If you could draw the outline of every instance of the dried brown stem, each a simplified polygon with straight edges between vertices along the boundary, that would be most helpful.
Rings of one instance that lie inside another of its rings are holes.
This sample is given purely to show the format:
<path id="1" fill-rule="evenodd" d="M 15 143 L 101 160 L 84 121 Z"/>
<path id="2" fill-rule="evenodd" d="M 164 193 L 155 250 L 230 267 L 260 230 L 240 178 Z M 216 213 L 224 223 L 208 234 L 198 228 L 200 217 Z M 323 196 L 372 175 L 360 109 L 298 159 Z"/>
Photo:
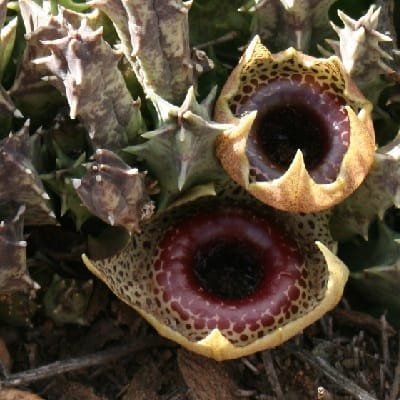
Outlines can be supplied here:
<path id="1" fill-rule="evenodd" d="M 167 345 L 168 341 L 158 336 L 140 338 L 130 344 L 118 346 L 85 356 L 59 361 L 33 369 L 9 375 L 0 380 L 0 387 L 5 386 L 14 386 L 25 385 L 32 382 L 53 377 L 57 375 L 86 368 L 105 364 L 116 360 L 131 353 L 163 345 Z"/>
<path id="2" fill-rule="evenodd" d="M 228 41 L 230 41 L 238 37 L 239 33 L 236 31 L 231 31 L 213 40 L 212 40 L 193 46 L 197 49 L 204 49 L 208 47 L 224 43 Z"/>
<path id="3" fill-rule="evenodd" d="M 389 342 L 387 333 L 387 329 L 388 323 L 387 323 L 385 315 L 382 315 L 380 319 L 381 325 L 381 334 L 382 352 L 384 364 L 385 367 L 388 371 L 390 362 L 389 357 Z"/>
<path id="4" fill-rule="evenodd" d="M 400 392 L 400 333 L 399 333 L 398 354 L 398 359 L 396 369 L 395 367 L 394 377 L 390 393 L 389 400 L 395 400 L 397 399 Z"/>
<path id="5" fill-rule="evenodd" d="M 264 351 L 262 354 L 262 358 L 267 378 L 276 396 L 276 400 L 284 400 L 285 398 L 278 378 L 275 369 L 270 351 Z"/>
<path id="6" fill-rule="evenodd" d="M 366 313 L 348 309 L 343 309 L 337 307 L 330 313 L 333 317 L 339 324 L 343 324 L 348 326 L 352 326 L 360 329 L 365 330 L 374 334 L 381 334 L 382 324 L 380 320 Z M 395 330 L 386 320 L 385 329 L 385 334 L 390 337 L 396 334 Z"/>
<path id="7" fill-rule="evenodd" d="M 246 358 L 243 358 L 239 360 L 251 371 L 256 375 L 259 375 L 260 373 L 260 372 L 256 365 L 255 365 Z"/>
<path id="8" fill-rule="evenodd" d="M 356 384 L 356 383 L 346 377 L 336 369 L 329 364 L 325 359 L 299 347 L 288 343 L 285 347 L 289 352 L 302 361 L 309 364 L 314 368 L 321 372 L 332 382 L 340 388 L 359 400 L 377 400 L 376 398 Z"/>
<path id="9" fill-rule="evenodd" d="M 171 393 L 166 394 L 161 396 L 160 400 L 187 400 L 188 398 L 188 391 L 187 387 L 180 387 L 176 389 Z"/>

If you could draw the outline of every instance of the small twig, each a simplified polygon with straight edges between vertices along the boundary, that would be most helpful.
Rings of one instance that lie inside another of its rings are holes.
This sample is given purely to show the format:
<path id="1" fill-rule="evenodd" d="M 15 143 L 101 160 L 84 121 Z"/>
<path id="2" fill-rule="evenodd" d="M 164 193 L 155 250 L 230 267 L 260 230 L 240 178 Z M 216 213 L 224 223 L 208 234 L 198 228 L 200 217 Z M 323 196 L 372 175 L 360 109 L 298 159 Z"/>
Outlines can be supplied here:
<path id="1" fill-rule="evenodd" d="M 247 358 L 242 358 L 241 361 L 245 366 L 255 374 L 258 375 L 260 374 L 260 372 L 254 364 L 250 362 Z"/>
<path id="2" fill-rule="evenodd" d="M 149 348 L 168 344 L 166 340 L 158 336 L 142 338 L 131 344 L 127 345 L 118 346 L 92 354 L 80 357 L 59 361 L 33 369 L 8 375 L 0 381 L 0 387 L 5 386 L 16 386 L 23 385 L 40 380 L 53 377 L 57 375 L 111 362 L 116 360 L 131 353 Z"/>
<path id="3" fill-rule="evenodd" d="M 348 309 L 336 308 L 330 313 L 337 322 L 344 325 L 351 326 L 358 328 L 362 330 L 366 330 L 374 334 L 381 334 L 382 324 L 380 320 L 368 314 L 361 312 Z M 393 336 L 396 334 L 396 330 L 386 321 L 385 328 L 387 336 Z"/>
<path id="4" fill-rule="evenodd" d="M 376 398 L 360 387 L 354 382 L 346 377 L 341 373 L 333 367 L 325 360 L 321 357 L 317 356 L 310 352 L 293 345 L 286 344 L 285 346 L 289 351 L 291 353 L 302 361 L 310 365 L 319 371 L 320 371 L 330 380 L 339 387 L 359 400 L 377 400 Z"/>
<path id="5" fill-rule="evenodd" d="M 193 47 L 200 50 L 211 46 L 221 44 L 234 39 L 239 35 L 237 31 L 231 31 L 218 38 L 199 44 Z"/>
<path id="6" fill-rule="evenodd" d="M 185 387 L 179 387 L 174 390 L 172 392 L 161 396 L 160 400 L 186 400 L 188 397 L 188 389 L 185 385 Z"/>
<path id="7" fill-rule="evenodd" d="M 380 380 L 380 394 L 382 398 L 384 398 L 386 377 L 390 374 L 390 370 L 389 347 L 389 342 L 387 333 L 387 329 L 388 323 L 387 324 L 385 313 L 380 318 L 381 337 L 381 341 L 383 364 L 380 364 L 379 374 Z"/>
<path id="8" fill-rule="evenodd" d="M 390 393 L 389 400 L 396 400 L 400 391 L 400 331 L 399 333 L 398 354 L 397 366 L 395 368 L 394 377 Z"/>
<path id="9" fill-rule="evenodd" d="M 8 370 L 4 364 L 2 360 L 0 360 L 0 376 L 3 377 L 8 377 L 9 375 Z"/>
<path id="10" fill-rule="evenodd" d="M 285 398 L 278 378 L 276 372 L 271 355 L 271 351 L 266 351 L 262 352 L 262 358 L 266 374 L 268 380 L 271 385 L 274 392 L 277 400 L 284 400 Z"/>
<path id="11" fill-rule="evenodd" d="M 255 395 L 255 391 L 253 390 L 237 389 L 235 392 L 235 396 L 244 398 L 248 398 Z"/>
<path id="12" fill-rule="evenodd" d="M 396 400 L 398 395 L 400 391 L 400 364 L 398 365 L 397 365 L 395 369 L 395 373 L 394 380 L 392 385 L 389 399 L 392 400 Z"/>
<path id="13" fill-rule="evenodd" d="M 359 370 L 357 373 L 358 382 L 359 382 L 363 385 L 364 389 L 368 391 L 368 390 L 372 391 L 373 390 L 371 382 L 368 379 L 366 375 L 366 372 L 362 370 Z"/>
<path id="14" fill-rule="evenodd" d="M 384 397 L 385 387 L 385 369 L 384 364 L 379 364 L 379 371 L 380 387 L 379 389 L 380 393 L 380 397 L 382 398 Z"/>
<path id="15" fill-rule="evenodd" d="M 386 320 L 386 316 L 383 314 L 380 319 L 381 325 L 381 333 L 382 351 L 383 359 L 386 370 L 389 370 L 390 361 L 389 358 L 389 343 L 387 331 L 387 327 L 388 325 Z"/>
<path id="16" fill-rule="evenodd" d="M 353 349 L 354 367 L 356 370 L 360 370 L 360 349 L 358 347 L 354 346 Z"/>
<path id="17" fill-rule="evenodd" d="M 324 335 L 327 339 L 331 340 L 333 337 L 333 320 L 331 316 L 329 315 L 327 315 L 322 318 L 319 321 L 320 324 Z"/>

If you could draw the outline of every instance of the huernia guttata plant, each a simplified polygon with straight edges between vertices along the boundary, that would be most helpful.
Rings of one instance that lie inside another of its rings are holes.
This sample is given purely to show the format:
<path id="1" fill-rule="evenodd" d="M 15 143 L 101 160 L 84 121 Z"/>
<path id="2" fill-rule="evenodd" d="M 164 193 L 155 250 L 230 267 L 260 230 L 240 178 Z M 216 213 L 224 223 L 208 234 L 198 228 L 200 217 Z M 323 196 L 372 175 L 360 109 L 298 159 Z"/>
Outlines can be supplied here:
<path id="1" fill-rule="evenodd" d="M 83 262 L 74 268 L 86 267 L 120 299 L 141 314 L 162 335 L 193 351 L 220 360 L 235 358 L 280 345 L 323 316 L 340 301 L 349 273 L 338 249 L 349 248 L 354 240 L 368 240 L 369 229 L 380 220 L 390 230 L 395 208 L 399 206 L 399 160 L 397 100 L 399 74 L 397 41 L 390 7 L 373 5 L 356 19 L 335 8 L 335 1 L 263 0 L 233 8 L 224 16 L 214 12 L 212 2 L 171 0 L 94 0 L 87 2 L 0 1 L 0 40 L 0 114 L 1 124 L 0 161 L 0 293 L 27 292 L 32 298 L 40 288 L 28 271 L 29 232 L 53 224 L 57 232 L 72 231 L 79 235 Z M 75 276 L 60 277 L 57 269 L 44 297 L 46 313 L 59 322 L 82 323 L 93 283 L 78 283 Z M 387 272 L 400 288 L 400 279 L 392 276 L 397 257 L 361 266 L 381 275 L 384 285 Z M 201 43 L 200 21 L 225 28 L 206 31 Z M 363 275 L 359 270 L 353 277 L 362 289 Z"/>

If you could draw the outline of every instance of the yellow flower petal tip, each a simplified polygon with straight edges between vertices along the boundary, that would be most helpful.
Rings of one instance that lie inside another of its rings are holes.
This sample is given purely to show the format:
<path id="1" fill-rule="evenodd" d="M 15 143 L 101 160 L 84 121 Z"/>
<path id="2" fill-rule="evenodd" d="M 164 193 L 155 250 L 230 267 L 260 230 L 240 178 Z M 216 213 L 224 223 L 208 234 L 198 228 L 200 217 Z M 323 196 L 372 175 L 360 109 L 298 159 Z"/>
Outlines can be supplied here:
<path id="1" fill-rule="evenodd" d="M 224 168 L 233 179 L 262 202 L 279 209 L 292 212 L 315 212 L 329 208 L 345 199 L 362 183 L 372 164 L 375 150 L 375 138 L 371 117 L 372 105 L 360 92 L 351 80 L 337 57 L 323 58 L 314 58 L 291 48 L 273 55 L 261 43 L 257 35 L 247 48 L 238 65 L 232 72 L 221 92 L 215 108 L 215 119 L 219 122 L 234 124 L 234 128 L 227 131 L 217 139 L 217 155 Z"/>

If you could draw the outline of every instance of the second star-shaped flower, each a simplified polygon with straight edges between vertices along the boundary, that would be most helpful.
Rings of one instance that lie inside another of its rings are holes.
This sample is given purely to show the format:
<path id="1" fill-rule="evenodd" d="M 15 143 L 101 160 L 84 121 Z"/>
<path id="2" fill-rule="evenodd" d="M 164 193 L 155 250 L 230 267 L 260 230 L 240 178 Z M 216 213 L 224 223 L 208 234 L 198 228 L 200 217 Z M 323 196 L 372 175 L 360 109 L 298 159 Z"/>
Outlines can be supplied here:
<path id="1" fill-rule="evenodd" d="M 225 132 L 217 141 L 217 154 L 223 166 L 233 179 L 244 187 L 254 196 L 265 203 L 279 209 L 294 212 L 313 212 L 326 209 L 338 203 L 351 194 L 360 184 L 367 174 L 372 163 L 375 149 L 374 134 L 371 117 L 371 104 L 360 92 L 348 76 L 338 58 L 318 59 L 299 52 L 292 48 L 272 55 L 260 42 L 259 38 L 255 37 L 228 79 L 216 104 L 215 117 L 217 121 L 235 124 L 235 128 Z"/>

